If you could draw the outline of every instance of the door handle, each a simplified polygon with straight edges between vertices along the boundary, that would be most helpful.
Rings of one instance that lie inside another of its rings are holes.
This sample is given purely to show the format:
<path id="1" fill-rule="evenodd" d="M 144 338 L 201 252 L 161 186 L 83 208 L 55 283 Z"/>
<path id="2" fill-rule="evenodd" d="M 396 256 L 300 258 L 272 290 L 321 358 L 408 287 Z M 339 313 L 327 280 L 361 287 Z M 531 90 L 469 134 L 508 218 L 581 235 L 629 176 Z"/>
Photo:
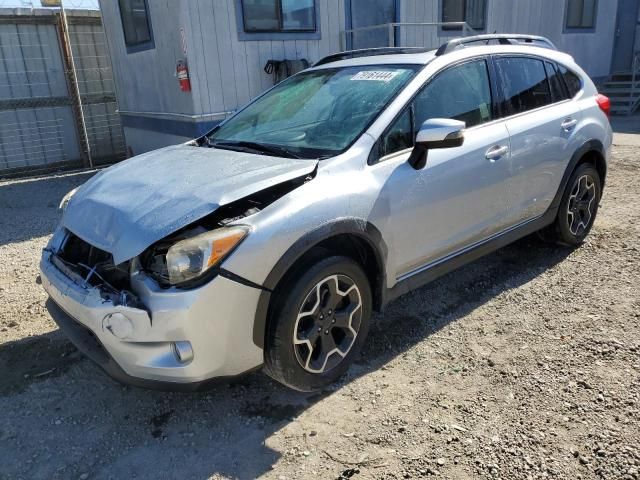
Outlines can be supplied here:
<path id="1" fill-rule="evenodd" d="M 492 162 L 497 160 L 504 156 L 509 152 L 509 148 L 506 146 L 496 146 L 491 148 L 487 151 L 485 155 L 486 159 L 492 161 Z"/>
<path id="2" fill-rule="evenodd" d="M 568 118 L 563 122 L 561 126 L 563 130 L 568 131 L 572 129 L 577 125 L 578 121 L 575 119 Z"/>

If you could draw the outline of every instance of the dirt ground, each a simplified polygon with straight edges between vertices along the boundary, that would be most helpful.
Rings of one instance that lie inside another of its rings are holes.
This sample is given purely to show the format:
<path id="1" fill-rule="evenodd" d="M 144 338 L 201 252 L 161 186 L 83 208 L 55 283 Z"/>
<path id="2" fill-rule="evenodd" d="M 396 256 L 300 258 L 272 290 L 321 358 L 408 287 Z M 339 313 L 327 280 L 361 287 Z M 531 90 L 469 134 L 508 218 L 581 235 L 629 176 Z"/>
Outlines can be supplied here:
<path id="1" fill-rule="evenodd" d="M 509 479 L 549 478 L 576 479 L 640 479 L 640 165 L 638 146 L 623 143 L 615 147 L 603 203 L 594 229 L 585 245 L 577 250 L 549 246 L 529 237 L 394 302 L 383 315 L 377 315 L 362 357 L 338 386 L 319 395 L 303 395 L 285 389 L 259 372 L 202 394 L 175 394 L 146 391 L 116 384 L 73 349 L 44 311 L 45 294 L 36 282 L 39 255 L 58 219 L 57 204 L 66 191 L 88 179 L 87 173 L 0 183 L 0 478 L 264 478 L 389 479 L 427 477 Z"/>

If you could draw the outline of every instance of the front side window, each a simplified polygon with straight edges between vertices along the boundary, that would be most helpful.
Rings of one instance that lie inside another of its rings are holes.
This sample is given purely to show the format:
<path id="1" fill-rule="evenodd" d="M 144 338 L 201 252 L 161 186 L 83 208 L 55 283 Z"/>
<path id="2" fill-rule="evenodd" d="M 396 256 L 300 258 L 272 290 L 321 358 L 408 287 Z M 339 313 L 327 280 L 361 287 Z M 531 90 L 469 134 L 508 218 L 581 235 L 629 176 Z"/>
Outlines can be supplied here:
<path id="1" fill-rule="evenodd" d="M 210 146 L 232 149 L 244 145 L 277 147 L 279 151 L 287 151 L 292 157 L 315 158 L 333 156 L 345 150 L 356 140 L 387 105 L 415 74 L 419 67 L 415 65 L 398 66 L 378 65 L 323 69 L 303 72 L 284 81 L 219 127 L 208 136 Z"/>
<path id="2" fill-rule="evenodd" d="M 490 121 L 492 117 L 492 100 L 487 66 L 484 59 L 463 64 L 446 70 L 433 79 L 416 98 L 414 102 L 415 114 L 414 126 L 417 131 L 426 120 L 433 118 L 443 118 L 464 121 L 468 128 Z"/>
<path id="3" fill-rule="evenodd" d="M 566 21 L 566 29 L 590 29 L 595 28 L 597 9 L 597 0 L 567 0 Z"/>
<path id="4" fill-rule="evenodd" d="M 125 42 L 127 47 L 133 47 L 151 43 L 152 39 L 148 10 L 146 0 L 119 0 L 120 13 L 122 22 Z"/>
<path id="5" fill-rule="evenodd" d="M 478 30 L 485 30 L 486 6 L 486 0 L 442 0 L 442 22 L 446 23 L 451 22 L 466 22 L 472 28 Z M 460 30 L 462 27 L 447 26 L 443 26 L 443 30 Z"/>
<path id="6" fill-rule="evenodd" d="M 312 32 L 316 30 L 316 23 L 315 0 L 242 0 L 241 2 L 245 32 L 257 33 L 262 32 Z"/>
<path id="7" fill-rule="evenodd" d="M 380 143 L 379 152 L 380 157 L 406 149 L 413 146 L 415 133 L 426 120 L 436 118 L 456 119 L 465 122 L 467 128 L 491 121 L 493 117 L 492 112 L 492 99 L 487 65 L 485 60 L 477 60 L 450 68 L 439 74 L 418 94 L 403 114 L 398 117 L 383 136 Z"/>
<path id="8" fill-rule="evenodd" d="M 507 116 L 529 111 L 552 103 L 550 88 L 543 61 L 531 58 L 513 58 L 497 58 L 495 63 L 499 81 L 502 87 L 504 98 L 502 104 L 502 113 Z"/>

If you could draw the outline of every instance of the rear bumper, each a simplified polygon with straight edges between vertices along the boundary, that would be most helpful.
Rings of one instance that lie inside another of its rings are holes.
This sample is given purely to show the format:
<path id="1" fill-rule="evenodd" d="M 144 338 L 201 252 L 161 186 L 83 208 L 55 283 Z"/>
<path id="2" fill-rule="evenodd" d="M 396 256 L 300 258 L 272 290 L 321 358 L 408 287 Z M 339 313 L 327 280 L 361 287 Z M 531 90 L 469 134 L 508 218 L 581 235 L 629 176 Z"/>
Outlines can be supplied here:
<path id="1" fill-rule="evenodd" d="M 201 288 L 189 291 L 162 290 L 150 279 L 142 275 L 132 277 L 132 289 L 144 306 L 140 308 L 116 304 L 104 298 L 98 288 L 79 285 L 51 263 L 51 252 L 45 251 L 40 264 L 42 283 L 50 298 L 47 307 L 52 317 L 78 349 L 104 369 L 109 375 L 121 382 L 147 388 L 178 391 L 195 391 L 261 367 L 264 352 L 251 341 L 256 308 L 261 291 L 221 277 L 216 278 Z M 174 342 L 190 342 L 194 358 L 182 362 L 173 348 Z M 105 320 L 114 316 L 126 317 L 126 328 L 117 330 Z"/>

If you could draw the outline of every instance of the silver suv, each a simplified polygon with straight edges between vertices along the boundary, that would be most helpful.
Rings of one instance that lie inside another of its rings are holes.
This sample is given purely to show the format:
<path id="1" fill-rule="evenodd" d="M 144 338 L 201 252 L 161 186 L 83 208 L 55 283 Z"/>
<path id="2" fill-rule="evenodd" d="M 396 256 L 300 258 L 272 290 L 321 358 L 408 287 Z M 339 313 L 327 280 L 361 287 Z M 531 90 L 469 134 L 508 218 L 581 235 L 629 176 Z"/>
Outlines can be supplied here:
<path id="1" fill-rule="evenodd" d="M 135 157 L 105 170 L 63 199 L 64 218 L 42 255 L 41 272 L 51 314 L 77 347 L 118 380 L 146 387 L 191 390 L 259 368 L 287 386 L 304 391 L 318 390 L 340 377 L 359 354 L 368 333 L 371 315 L 395 298 L 489 252 L 539 230 L 546 238 L 577 247 L 593 226 L 604 184 L 612 138 L 608 117 L 609 102 L 570 56 L 559 52 L 545 38 L 515 35 L 489 35 L 451 41 L 436 51 L 391 49 L 346 52 L 329 57 L 271 89 L 202 138 Z"/>

